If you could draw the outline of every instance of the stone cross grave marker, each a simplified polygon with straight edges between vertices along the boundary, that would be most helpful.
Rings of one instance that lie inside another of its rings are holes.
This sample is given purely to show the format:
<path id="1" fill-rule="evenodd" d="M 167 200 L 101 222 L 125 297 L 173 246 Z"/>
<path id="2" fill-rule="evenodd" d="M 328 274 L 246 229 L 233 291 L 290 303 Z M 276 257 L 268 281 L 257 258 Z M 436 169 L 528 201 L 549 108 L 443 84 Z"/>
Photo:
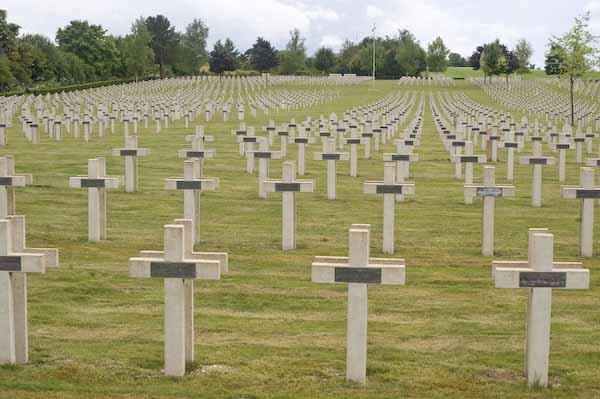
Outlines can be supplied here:
<path id="1" fill-rule="evenodd" d="M 16 213 L 15 190 L 16 187 L 23 187 L 32 184 L 32 174 L 15 174 L 14 159 L 13 155 L 8 155 L 0 158 L 0 219 L 8 215 L 13 215 Z"/>
<path id="2" fill-rule="evenodd" d="M 0 364 L 22 364 L 28 362 L 28 317 L 27 294 L 27 273 L 45 273 L 47 267 L 58 267 L 58 250 L 52 249 L 26 248 L 25 216 L 18 216 L 9 216 L 0 220 Z"/>
<path id="3" fill-rule="evenodd" d="M 384 162 L 384 181 L 368 181 L 364 183 L 364 194 L 383 194 L 384 205 L 383 206 L 383 252 L 391 254 L 394 253 L 394 245 L 395 239 L 394 235 L 395 227 L 395 195 L 410 195 L 415 193 L 415 185 L 411 182 L 397 182 L 395 174 L 395 166 L 393 162 Z"/>
<path id="4" fill-rule="evenodd" d="M 117 189 L 121 184 L 121 177 L 110 177 L 106 176 L 106 158 L 88 159 L 88 176 L 78 176 L 69 178 L 69 187 L 74 188 L 84 188 L 88 190 L 88 237 L 89 241 L 98 241 L 105 240 L 107 236 L 106 231 L 106 189 Z"/>
<path id="5" fill-rule="evenodd" d="M 218 178 L 203 178 L 197 175 L 198 169 L 195 164 L 198 161 L 188 160 L 184 162 L 184 176 L 181 178 L 171 178 L 165 179 L 165 190 L 182 190 L 184 193 L 184 218 L 192 220 L 193 224 L 193 239 L 195 243 L 200 243 L 200 193 L 204 191 L 217 191 L 219 183 Z"/>
<path id="6" fill-rule="evenodd" d="M 186 226 L 179 224 L 164 225 L 164 252 L 160 258 L 155 256 L 129 258 L 129 276 L 135 278 L 164 278 L 164 331 L 165 335 L 164 350 L 164 371 L 166 375 L 180 377 L 185 374 L 186 363 L 194 362 L 194 347 L 193 302 L 194 298 L 193 281 L 198 279 L 207 280 L 220 280 L 222 264 L 219 260 L 189 258 L 190 238 L 186 239 Z"/>
<path id="7" fill-rule="evenodd" d="M 464 177 L 464 183 L 469 185 L 473 184 L 473 164 L 484 164 L 487 160 L 487 156 L 484 154 L 477 155 L 473 155 L 473 143 L 470 141 L 465 141 L 465 151 L 464 155 L 454 156 L 452 160 L 462 168 L 462 164 L 466 165 L 465 166 Z M 465 204 L 472 204 L 473 200 L 473 196 L 470 191 L 464 191 L 464 200 Z"/>
<path id="8" fill-rule="evenodd" d="M 178 150 L 178 158 L 190 158 L 196 161 L 195 166 L 196 170 L 195 174 L 199 177 L 203 177 L 203 171 L 204 159 L 209 158 L 213 158 L 215 155 L 215 150 L 209 149 L 204 149 L 204 142 L 205 142 L 203 137 L 193 136 L 192 145 L 192 150 Z"/>
<path id="9" fill-rule="evenodd" d="M 523 267 L 522 262 L 516 262 L 516 267 L 493 267 L 493 277 L 496 288 L 524 288 L 529 290 L 529 296 L 526 319 L 526 374 L 529 386 L 539 386 L 546 387 L 548 383 L 548 376 L 550 345 L 552 289 L 589 289 L 589 270 L 573 268 L 555 268 L 553 257 L 553 235 L 535 229 L 529 236 L 529 249 L 527 267 Z M 513 266 L 508 262 L 503 262 L 502 266 Z"/>
<path id="10" fill-rule="evenodd" d="M 312 264 L 312 282 L 317 283 L 348 283 L 348 291 L 346 377 L 348 381 L 364 384 L 366 379 L 368 302 L 368 284 L 399 285 L 405 285 L 405 263 L 404 259 L 373 258 L 369 257 L 370 225 L 352 224 L 349 233 L 349 242 L 348 257 L 317 256 Z"/>
<path id="11" fill-rule="evenodd" d="M 574 145 L 568 141 L 570 139 L 563 135 L 558 138 L 559 142 L 552 145 L 552 148 L 559 153 L 559 163 L 558 168 L 559 182 L 564 182 L 566 177 L 566 164 L 567 150 L 573 149 Z"/>
<path id="12" fill-rule="evenodd" d="M 146 148 L 138 148 L 138 136 L 125 136 L 125 148 L 112 149 L 112 156 L 120 156 L 125 158 L 125 188 L 126 192 L 136 192 L 138 187 L 138 166 L 137 157 L 149 156 L 150 151 Z"/>
<path id="13" fill-rule="evenodd" d="M 323 152 L 317 152 L 313 154 L 314 160 L 327 161 L 327 198 L 330 200 L 336 200 L 336 161 L 345 161 L 349 160 L 349 153 L 336 152 L 336 139 L 327 139 Z"/>
<path id="14" fill-rule="evenodd" d="M 563 186 L 561 189 L 562 198 L 567 199 L 579 199 L 581 203 L 580 208 L 580 231 L 579 235 L 580 245 L 580 256 L 589 257 L 593 256 L 593 241 L 594 219 L 594 200 L 600 199 L 600 188 L 595 186 L 594 177 L 594 169 L 586 167 L 582 167 L 580 175 L 580 187 Z"/>
<path id="15" fill-rule="evenodd" d="M 514 181 L 514 152 L 521 147 L 520 142 L 514 139 L 514 132 L 510 131 L 506 133 L 504 140 L 500 143 L 500 147 L 507 149 L 507 163 L 506 161 L 507 168 L 506 181 Z"/>
<path id="16" fill-rule="evenodd" d="M 282 163 L 282 180 L 273 180 L 269 179 L 264 181 L 264 188 L 266 192 L 282 192 L 282 250 L 290 250 L 296 248 L 296 193 L 301 192 L 314 192 L 314 181 L 310 180 L 296 180 L 296 164 L 292 161 Z"/>
<path id="17" fill-rule="evenodd" d="M 541 143 L 542 137 L 538 136 L 534 136 L 530 138 L 533 143 L 533 156 L 529 157 L 521 157 L 520 160 L 521 165 L 530 165 L 533 167 L 532 186 L 532 207 L 541 207 L 542 201 L 542 170 L 543 166 L 554 164 L 554 157 L 546 157 L 542 156 L 542 148 Z"/>
<path id="18" fill-rule="evenodd" d="M 408 179 L 410 175 L 410 162 L 414 162 L 418 161 L 418 154 L 413 154 L 411 148 L 401 146 L 401 148 L 398 148 L 396 153 L 384 153 L 383 158 L 384 162 L 391 162 L 395 163 L 396 167 L 396 182 L 401 183 Z M 398 202 L 404 202 L 404 194 L 400 194 L 395 197 Z"/>
<path id="19" fill-rule="evenodd" d="M 483 185 L 465 184 L 464 189 L 471 197 L 477 196 L 483 198 L 482 231 L 482 256 L 493 256 L 494 250 L 494 224 L 495 204 L 496 198 L 505 197 L 514 197 L 515 193 L 515 187 L 511 185 L 496 185 L 495 180 L 495 166 L 484 166 L 484 178 Z"/>
<path id="20" fill-rule="evenodd" d="M 297 146 L 298 153 L 297 156 L 298 170 L 298 174 L 301 176 L 305 175 L 306 167 L 305 168 L 306 162 L 306 151 L 308 144 L 313 142 L 313 139 L 307 135 L 305 131 L 300 131 L 294 139 L 294 142 Z"/>
<path id="21" fill-rule="evenodd" d="M 268 199 L 268 193 L 264 187 L 264 182 L 269 179 L 269 162 L 273 159 L 281 159 L 281 151 L 269 151 L 269 140 L 265 137 L 258 137 L 258 143 L 259 147 L 258 151 L 254 151 L 248 152 L 248 156 L 258 160 L 258 188 L 259 198 Z"/>

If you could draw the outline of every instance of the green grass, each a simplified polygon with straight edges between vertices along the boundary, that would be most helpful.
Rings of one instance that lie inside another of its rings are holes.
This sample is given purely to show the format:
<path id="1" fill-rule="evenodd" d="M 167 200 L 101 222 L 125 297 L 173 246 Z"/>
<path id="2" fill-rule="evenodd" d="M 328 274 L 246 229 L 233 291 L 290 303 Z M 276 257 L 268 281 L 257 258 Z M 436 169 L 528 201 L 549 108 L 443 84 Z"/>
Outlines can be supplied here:
<path id="1" fill-rule="evenodd" d="M 449 77 L 456 79 L 477 78 L 483 78 L 483 72 L 480 70 L 474 70 L 470 67 L 448 67 L 446 71 L 440 74 L 444 76 Z M 556 77 L 552 76 L 546 75 L 545 71 L 541 69 L 537 69 L 518 75 L 525 79 Z M 588 74 L 585 78 L 592 79 L 600 79 L 600 71 L 593 71 Z"/>
<path id="2" fill-rule="evenodd" d="M 495 290 L 489 273 L 492 259 L 480 256 L 481 201 L 469 206 L 462 204 L 462 182 L 453 179 L 453 168 L 435 131 L 430 110 L 427 106 L 418 163 L 410 166 L 417 194 L 397 207 L 396 255 L 407 260 L 407 285 L 402 287 L 373 286 L 369 291 L 368 383 L 364 388 L 345 382 L 345 341 L 346 287 L 310 283 L 310 265 L 314 255 L 346 255 L 349 224 L 369 222 L 372 226 L 371 256 L 381 256 L 382 197 L 362 194 L 362 181 L 383 178 L 381 154 L 374 153 L 372 160 L 359 160 L 359 178 L 348 178 L 348 163 L 338 163 L 338 201 L 326 200 L 325 163 L 312 161 L 312 152 L 320 149 L 319 143 L 309 146 L 306 177 L 316 181 L 316 192 L 298 197 L 298 250 L 280 251 L 281 198 L 274 194 L 267 200 L 258 199 L 256 176 L 247 175 L 230 132 L 238 123 L 206 122 L 206 132 L 215 136 L 216 158 L 205 161 L 206 176 L 220 177 L 220 192 L 203 194 L 201 216 L 202 244 L 196 250 L 229 252 L 230 272 L 217 282 L 198 282 L 196 294 L 197 363 L 182 380 L 163 376 L 162 281 L 128 278 L 127 261 L 143 249 L 162 249 L 162 226 L 182 216 L 183 194 L 163 191 L 163 178 L 182 175 L 182 162 L 175 151 L 186 147 L 182 122 L 175 123 L 158 135 L 142 128 L 139 146 L 151 148 L 151 156 L 139 159 L 140 193 L 128 194 L 121 189 L 108 192 L 108 242 L 87 243 L 87 198 L 85 190 L 68 188 L 68 177 L 86 173 L 87 158 L 107 156 L 109 175 L 123 174 L 124 160 L 110 156 L 110 149 L 122 145 L 122 136 L 96 138 L 87 144 L 68 137 L 60 145 L 44 137 L 41 146 L 28 145 L 15 127 L 9 131 L 9 143 L 0 153 L 16 155 L 16 171 L 34 173 L 34 185 L 17 191 L 17 212 L 27 216 L 29 247 L 59 247 L 62 266 L 43 275 L 30 275 L 29 297 L 31 362 L 21 367 L 0 367 L 0 398 L 427 398 L 596 398 L 600 396 L 600 323 L 598 258 L 583 259 L 592 274 L 591 291 L 554 291 L 550 365 L 551 390 L 530 390 L 523 376 L 526 290 Z M 530 208 L 531 169 L 516 166 L 516 199 L 498 200 L 496 210 L 496 258 L 501 260 L 526 259 L 528 227 L 548 227 L 555 236 L 555 259 L 578 260 L 578 202 L 560 199 L 556 168 L 549 167 L 544 170 L 544 207 Z M 376 81 L 376 91 L 367 86 L 339 88 L 343 95 L 336 101 L 305 110 L 270 115 L 278 122 L 344 111 L 398 90 L 396 82 Z M 501 109 L 479 89 L 462 81 L 453 90 L 462 90 L 478 102 Z M 568 164 L 568 184 L 578 183 L 578 168 L 571 153 Z M 246 121 L 259 131 L 269 118 Z M 498 183 L 504 182 L 505 164 L 500 162 L 497 171 Z M 272 162 L 271 176 L 280 177 L 280 162 Z M 436 88 L 404 87 L 399 89 L 428 93 Z M 294 146 L 289 147 L 289 158 L 297 156 Z M 389 144 L 381 152 L 393 150 Z"/>

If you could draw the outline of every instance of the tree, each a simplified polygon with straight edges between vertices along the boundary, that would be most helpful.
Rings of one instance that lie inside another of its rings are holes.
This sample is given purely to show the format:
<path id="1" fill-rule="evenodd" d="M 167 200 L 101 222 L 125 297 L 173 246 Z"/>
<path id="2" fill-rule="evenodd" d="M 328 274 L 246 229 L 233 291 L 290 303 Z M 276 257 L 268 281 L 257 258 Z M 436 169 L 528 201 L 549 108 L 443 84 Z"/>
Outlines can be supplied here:
<path id="1" fill-rule="evenodd" d="M 56 40 L 60 48 L 63 50 L 77 55 L 80 59 L 93 68 L 97 77 L 106 78 L 110 76 L 117 57 L 116 44 L 107 37 L 105 29 L 100 25 L 91 25 L 88 21 L 74 20 L 69 23 L 66 27 L 57 29 Z"/>
<path id="2" fill-rule="evenodd" d="M 290 33 L 290 39 L 287 44 L 285 50 L 280 52 L 280 64 L 281 73 L 286 74 L 293 74 L 305 67 L 306 54 L 305 39 L 301 37 L 300 31 L 295 27 Z"/>
<path id="3" fill-rule="evenodd" d="M 151 45 L 155 57 L 155 61 L 159 66 L 160 79 L 164 78 L 165 74 L 165 65 L 172 61 L 178 41 L 178 36 L 175 31 L 175 27 L 171 25 L 170 21 L 164 15 L 157 15 L 146 18 L 146 26 L 152 38 Z"/>
<path id="4" fill-rule="evenodd" d="M 545 73 L 548 75 L 559 75 L 561 72 L 561 56 L 562 52 L 554 42 L 550 46 L 550 50 L 546 53 L 545 66 Z"/>
<path id="5" fill-rule="evenodd" d="M 7 14 L 6 10 L 0 9 L 0 54 L 3 53 L 7 54 L 14 48 L 19 32 L 20 26 L 15 24 L 7 22 Z"/>
<path id="6" fill-rule="evenodd" d="M 480 68 L 480 61 L 484 48 L 484 46 L 478 46 L 469 59 L 469 64 L 472 68 L 474 70 L 479 70 Z"/>
<path id="7" fill-rule="evenodd" d="M 520 72 L 529 72 L 530 59 L 533 54 L 533 50 L 532 46 L 528 41 L 524 39 L 520 39 L 517 43 L 514 51 L 516 55 L 517 61 L 517 70 Z"/>
<path id="8" fill-rule="evenodd" d="M 484 82 L 489 75 L 490 78 L 495 75 L 499 75 L 506 72 L 507 66 L 507 60 L 505 55 L 506 51 L 506 48 L 500 44 L 498 38 L 496 41 L 484 45 L 479 62 L 480 64 L 480 68 L 484 73 Z"/>
<path id="9" fill-rule="evenodd" d="M 210 54 L 209 65 L 210 63 L 210 70 L 215 73 L 220 74 L 226 71 L 232 71 L 237 69 L 237 61 L 238 53 L 232 41 L 228 38 L 227 38 L 224 43 L 219 40 L 215 43 L 214 47 Z"/>
<path id="10" fill-rule="evenodd" d="M 249 64 L 252 68 L 260 72 L 263 72 L 273 68 L 279 65 L 279 60 L 277 50 L 266 40 L 259 36 L 253 46 L 246 53 Z"/>
<path id="11" fill-rule="evenodd" d="M 593 70 L 598 63 L 598 50 L 595 46 L 598 38 L 592 34 L 589 27 L 590 13 L 587 13 L 575 18 L 574 26 L 567 32 L 561 36 L 551 38 L 549 45 L 560 61 L 560 75 L 569 79 L 570 89 L 571 115 L 571 125 L 574 126 L 574 87 L 575 81 Z"/>
<path id="12" fill-rule="evenodd" d="M 7 55 L 0 53 L 0 92 L 8 91 L 16 85 L 16 80 L 12 74 L 9 65 Z"/>
<path id="13" fill-rule="evenodd" d="M 399 41 L 396 55 L 396 59 L 398 63 L 399 71 L 399 76 L 418 76 L 427 69 L 427 56 L 425 51 L 413 35 L 407 30 L 403 30 L 399 32 Z"/>
<path id="14" fill-rule="evenodd" d="M 140 77 L 146 76 L 151 70 L 154 59 L 154 54 L 151 47 L 152 38 L 147 28 L 145 19 L 142 16 L 131 25 L 131 34 L 126 37 L 124 46 L 125 50 L 124 55 L 124 59 L 127 71 L 130 76 L 135 76 L 136 80 Z"/>
<path id="15" fill-rule="evenodd" d="M 314 67 L 318 70 L 325 73 L 330 72 L 335 65 L 336 61 L 335 55 L 332 49 L 324 47 L 320 47 L 316 52 L 314 58 Z"/>
<path id="16" fill-rule="evenodd" d="M 468 66 L 468 61 L 461 55 L 457 53 L 454 52 L 450 52 L 448 56 L 448 66 L 451 67 L 464 67 Z"/>
<path id="17" fill-rule="evenodd" d="M 186 30 L 181 36 L 180 63 L 184 72 L 190 75 L 198 75 L 200 68 L 206 61 L 208 57 L 206 46 L 209 30 L 202 20 L 198 19 L 194 19 L 191 23 L 187 25 Z"/>
<path id="18" fill-rule="evenodd" d="M 446 47 L 441 37 L 437 37 L 433 42 L 429 43 L 427 53 L 427 63 L 431 72 L 443 72 L 447 69 L 448 63 L 448 58 L 449 51 Z"/>

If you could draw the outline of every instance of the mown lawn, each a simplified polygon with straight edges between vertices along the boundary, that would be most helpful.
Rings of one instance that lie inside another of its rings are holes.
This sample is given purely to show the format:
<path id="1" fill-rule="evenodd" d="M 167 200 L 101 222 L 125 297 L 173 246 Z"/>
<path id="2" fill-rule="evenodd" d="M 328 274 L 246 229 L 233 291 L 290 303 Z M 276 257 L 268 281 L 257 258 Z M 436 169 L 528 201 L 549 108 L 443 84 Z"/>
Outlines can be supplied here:
<path id="1" fill-rule="evenodd" d="M 17 171 L 33 173 L 35 185 L 17 191 L 17 213 L 27 215 L 28 243 L 31 247 L 59 247 L 61 267 L 29 278 L 30 365 L 0 368 L 0 398 L 482 398 L 600 398 L 600 275 L 598 258 L 582 259 L 593 275 L 591 291 L 554 291 L 549 390 L 530 390 L 523 376 L 526 290 L 495 290 L 490 273 L 491 259 L 480 256 L 481 202 L 464 206 L 462 183 L 453 178 L 454 169 L 435 131 L 428 105 L 418 162 L 411 167 L 417 195 L 397 206 L 396 255 L 407 260 L 407 285 L 403 287 L 371 287 L 367 386 L 345 383 L 345 341 L 346 287 L 310 283 L 310 265 L 314 255 L 346 255 L 347 231 L 351 223 L 372 224 L 371 256 L 381 256 L 382 197 L 362 194 L 362 181 L 383 178 L 381 152 L 393 150 L 389 144 L 369 160 L 359 160 L 359 178 L 348 178 L 348 163 L 338 163 L 338 201 L 326 200 L 326 164 L 312 160 L 312 151 L 320 151 L 320 144 L 312 144 L 307 155 L 307 177 L 316 181 L 316 193 L 298 195 L 298 250 L 280 251 L 281 196 L 258 199 L 256 176 L 248 175 L 230 131 L 238 122 L 205 124 L 206 132 L 215 136 L 216 158 L 205 162 L 206 175 L 220 177 L 220 192 L 202 194 L 202 245 L 195 250 L 226 251 L 230 257 L 230 271 L 221 281 L 196 283 L 197 362 L 184 379 L 176 380 L 162 375 L 162 281 L 129 279 L 126 263 L 142 249 L 161 249 L 164 224 L 182 216 L 183 194 L 163 191 L 163 178 L 182 175 L 182 160 L 177 158 L 177 150 L 188 147 L 183 138 L 189 132 L 180 121 L 156 136 L 153 129 L 141 130 L 140 146 L 150 148 L 151 156 L 139 159 L 140 193 L 128 194 L 122 189 L 108 192 L 108 242 L 87 243 L 87 195 L 84 190 L 68 188 L 68 177 L 86 173 L 87 158 L 107 156 L 109 175 L 123 174 L 124 160 L 110 156 L 110 149 L 123 144 L 120 136 L 93 139 L 88 145 L 68 137 L 60 145 L 45 138 L 39 147 L 28 144 L 16 128 L 9 130 L 9 144 L 0 154 L 15 154 Z M 544 207 L 530 208 L 530 168 L 516 166 L 517 198 L 496 201 L 496 258 L 501 260 L 526 259 L 528 227 L 548 227 L 555 236 L 555 260 L 578 260 L 578 202 L 561 200 L 557 172 L 552 166 L 544 170 Z M 463 90 L 476 101 L 495 106 L 481 90 L 462 81 L 453 89 L 401 87 L 390 81 L 377 81 L 375 91 L 369 86 L 339 88 L 343 95 L 338 101 L 303 110 L 270 115 L 279 123 L 295 117 L 297 121 L 369 103 L 398 90 L 427 94 L 450 90 Z M 568 164 L 568 183 L 578 184 L 579 170 L 571 153 Z M 260 130 L 269 119 L 263 116 L 246 122 Z M 504 183 L 505 163 L 498 163 L 497 180 Z M 272 163 L 271 177 L 280 177 L 280 162 Z M 297 150 L 291 145 L 288 158 L 294 159 Z"/>

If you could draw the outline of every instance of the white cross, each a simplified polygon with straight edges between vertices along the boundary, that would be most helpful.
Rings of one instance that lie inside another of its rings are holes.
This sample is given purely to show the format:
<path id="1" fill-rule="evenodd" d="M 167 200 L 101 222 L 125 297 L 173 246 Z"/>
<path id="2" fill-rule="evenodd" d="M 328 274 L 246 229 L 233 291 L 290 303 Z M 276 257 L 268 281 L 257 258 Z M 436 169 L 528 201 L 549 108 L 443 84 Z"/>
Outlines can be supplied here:
<path id="1" fill-rule="evenodd" d="M 138 136 L 125 136 L 125 148 L 112 149 L 112 155 L 125 157 L 125 186 L 126 192 L 136 192 L 138 184 L 138 166 L 137 157 L 143 157 L 149 155 L 150 151 L 146 148 L 138 148 Z"/>

